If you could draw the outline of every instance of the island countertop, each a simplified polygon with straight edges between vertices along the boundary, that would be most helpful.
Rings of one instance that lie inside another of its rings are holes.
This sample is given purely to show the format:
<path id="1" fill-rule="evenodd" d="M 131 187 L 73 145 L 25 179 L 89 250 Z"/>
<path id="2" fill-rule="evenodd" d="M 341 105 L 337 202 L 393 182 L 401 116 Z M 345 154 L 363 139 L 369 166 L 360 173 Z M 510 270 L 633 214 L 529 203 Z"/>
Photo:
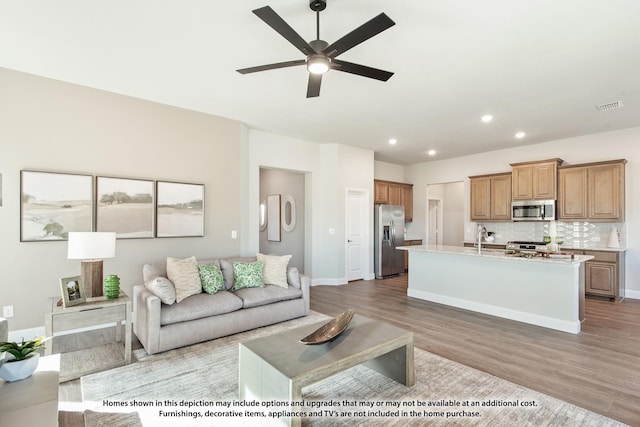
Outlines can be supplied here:
<path id="1" fill-rule="evenodd" d="M 571 333 L 579 333 L 584 315 L 585 281 L 585 262 L 593 258 L 589 255 L 579 255 L 548 258 L 539 256 L 528 258 L 507 255 L 504 250 L 484 249 L 478 254 L 477 248 L 439 245 L 423 245 L 419 246 L 406 246 L 398 248 L 408 251 L 408 296 L 421 299 Z"/>
<path id="2" fill-rule="evenodd" d="M 551 254 L 547 257 L 538 256 L 532 257 L 520 257 L 506 254 L 505 250 L 497 249 L 482 249 L 479 255 L 477 248 L 457 246 L 435 245 L 422 245 L 418 246 L 401 246 L 396 249 L 411 251 L 422 252 L 430 252 L 448 254 L 461 255 L 475 257 L 495 258 L 503 260 L 508 260 L 516 262 L 530 262 L 552 264 L 572 264 L 581 263 L 594 258 L 592 255 L 582 255 L 574 254 L 573 258 L 567 255 Z"/>

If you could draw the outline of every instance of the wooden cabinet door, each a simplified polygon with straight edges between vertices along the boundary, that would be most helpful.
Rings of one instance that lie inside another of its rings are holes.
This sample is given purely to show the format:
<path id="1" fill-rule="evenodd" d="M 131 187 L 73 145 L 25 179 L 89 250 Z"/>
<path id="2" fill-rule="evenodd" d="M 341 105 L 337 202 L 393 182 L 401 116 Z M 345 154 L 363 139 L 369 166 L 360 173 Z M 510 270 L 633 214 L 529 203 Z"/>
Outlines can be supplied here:
<path id="1" fill-rule="evenodd" d="M 523 166 L 514 166 L 512 169 L 512 200 L 529 200 L 533 199 L 533 165 L 525 165 Z"/>
<path id="2" fill-rule="evenodd" d="M 534 164 L 532 168 L 532 198 L 540 200 L 556 200 L 557 196 L 557 162 L 546 162 L 542 163 Z"/>
<path id="3" fill-rule="evenodd" d="M 388 191 L 389 187 L 388 183 L 374 180 L 374 203 L 385 204 L 389 204 Z"/>
<path id="4" fill-rule="evenodd" d="M 405 222 L 412 222 L 413 210 L 413 185 L 404 185 L 401 190 L 402 192 L 402 203 L 405 208 Z"/>
<path id="5" fill-rule="evenodd" d="M 624 219 L 624 183 L 623 185 L 624 173 L 623 164 L 617 163 L 613 164 L 608 164 L 592 166 L 588 169 L 588 217 L 591 219 L 621 221 Z"/>
<path id="6" fill-rule="evenodd" d="M 511 187 L 511 174 L 502 175 L 491 177 L 490 182 L 490 218 L 493 220 L 502 220 L 511 221 L 511 196 L 512 192 Z"/>
<path id="7" fill-rule="evenodd" d="M 388 203 L 391 205 L 402 205 L 402 186 L 398 184 L 388 183 Z"/>
<path id="8" fill-rule="evenodd" d="M 558 218 L 570 220 L 583 219 L 587 219 L 587 197 L 588 199 L 587 188 L 588 182 L 587 177 L 588 169 L 584 167 L 561 169 L 559 173 L 559 211 Z"/>
<path id="9" fill-rule="evenodd" d="M 606 296 L 615 297 L 615 287 L 617 283 L 616 264 L 590 261 L 587 261 L 585 265 L 585 292 L 588 293 Z"/>
<path id="10" fill-rule="evenodd" d="M 491 219 L 491 207 L 490 203 L 491 191 L 491 184 L 490 177 L 482 177 L 480 178 L 474 178 L 470 179 L 470 193 L 471 197 L 470 210 L 470 216 L 472 221 L 482 221 Z"/>

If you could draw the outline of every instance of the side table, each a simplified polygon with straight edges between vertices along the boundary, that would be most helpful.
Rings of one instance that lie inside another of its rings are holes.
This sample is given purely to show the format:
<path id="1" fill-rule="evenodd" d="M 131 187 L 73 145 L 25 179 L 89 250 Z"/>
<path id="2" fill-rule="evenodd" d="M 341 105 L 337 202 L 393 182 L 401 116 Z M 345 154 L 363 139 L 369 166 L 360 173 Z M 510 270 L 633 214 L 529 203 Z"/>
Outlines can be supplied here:
<path id="1" fill-rule="evenodd" d="M 46 306 L 45 319 L 45 335 L 54 339 L 46 346 L 45 354 L 52 354 L 56 334 L 60 335 L 62 332 L 76 330 L 84 328 L 101 328 L 112 327 L 115 322 L 115 343 L 105 344 L 62 353 L 60 363 L 61 367 L 60 382 L 76 379 L 86 374 L 97 372 L 131 363 L 132 315 L 131 300 L 122 289 L 118 298 L 109 300 L 105 296 L 88 298 L 86 302 L 77 306 L 65 307 L 57 305 L 61 297 L 50 297 Z M 124 340 L 122 336 L 122 321 L 124 321 Z"/>
<path id="2" fill-rule="evenodd" d="M 0 418 L 2 425 L 16 425 L 58 426 L 58 382 L 60 359 L 59 355 L 40 357 L 37 369 L 29 378 L 14 382 L 6 382 L 0 378 Z"/>

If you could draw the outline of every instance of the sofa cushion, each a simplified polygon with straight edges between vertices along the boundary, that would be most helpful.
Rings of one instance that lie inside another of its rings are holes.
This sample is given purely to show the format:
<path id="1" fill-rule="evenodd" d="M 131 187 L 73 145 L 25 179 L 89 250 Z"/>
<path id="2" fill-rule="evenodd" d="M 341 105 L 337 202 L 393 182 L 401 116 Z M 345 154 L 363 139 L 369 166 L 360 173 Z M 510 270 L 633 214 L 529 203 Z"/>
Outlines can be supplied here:
<path id="1" fill-rule="evenodd" d="M 169 305 L 173 304 L 176 300 L 176 292 L 175 288 L 173 284 L 168 278 L 164 277 L 155 277 L 145 282 L 145 287 L 153 294 L 160 298 L 161 302 L 165 304 Z"/>
<path id="2" fill-rule="evenodd" d="M 226 290 L 231 290 L 234 284 L 234 278 L 233 263 L 234 261 L 243 262 L 252 262 L 256 261 L 256 257 L 235 257 L 237 258 L 220 259 L 220 265 L 223 275 Z"/>
<path id="3" fill-rule="evenodd" d="M 204 265 L 198 265 L 199 273 L 202 285 L 202 289 L 209 294 L 214 294 L 219 291 L 224 290 L 224 283 L 222 273 L 218 264 L 208 264 Z"/>
<path id="4" fill-rule="evenodd" d="M 183 300 L 180 304 L 176 304 L 169 306 L 163 306 L 161 312 L 160 318 L 161 325 L 165 325 L 223 314 L 235 311 L 241 309 L 243 304 L 242 300 L 231 293 L 223 290 L 212 295 L 205 293 L 200 293 L 189 297 Z"/>
<path id="5" fill-rule="evenodd" d="M 276 256 L 278 255 L 266 255 L 259 253 L 257 255 L 257 261 L 264 261 L 263 278 L 265 284 L 277 285 L 284 288 L 288 288 L 287 277 L 287 267 L 292 255 Z"/>
<path id="6" fill-rule="evenodd" d="M 198 264 L 194 255 L 192 257 L 184 259 L 175 258 L 171 257 L 167 257 L 167 277 L 174 285 L 176 289 L 176 302 L 179 303 L 188 297 L 202 292 L 202 287 L 198 270 Z"/>
<path id="7" fill-rule="evenodd" d="M 245 288 L 249 288 L 264 287 L 264 282 L 262 276 L 262 271 L 265 264 L 261 261 L 250 262 L 250 263 L 234 261 L 233 263 L 234 279 L 234 284 L 231 291 L 234 291 Z"/>
<path id="8" fill-rule="evenodd" d="M 234 294 L 243 301 L 243 308 L 249 308 L 273 303 L 281 301 L 296 299 L 302 297 L 302 290 L 290 286 L 286 289 L 275 285 L 267 285 L 262 288 L 246 288 L 235 291 Z"/>

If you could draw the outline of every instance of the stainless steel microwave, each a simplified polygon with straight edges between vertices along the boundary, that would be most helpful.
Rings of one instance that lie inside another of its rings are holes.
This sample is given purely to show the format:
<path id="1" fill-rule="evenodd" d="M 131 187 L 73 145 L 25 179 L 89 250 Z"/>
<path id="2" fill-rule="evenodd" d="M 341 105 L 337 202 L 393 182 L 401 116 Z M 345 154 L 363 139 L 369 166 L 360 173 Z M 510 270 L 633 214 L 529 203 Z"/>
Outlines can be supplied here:
<path id="1" fill-rule="evenodd" d="M 528 200 L 526 201 L 513 201 L 512 203 L 511 216 L 513 221 L 550 221 L 556 219 L 556 200 Z"/>

